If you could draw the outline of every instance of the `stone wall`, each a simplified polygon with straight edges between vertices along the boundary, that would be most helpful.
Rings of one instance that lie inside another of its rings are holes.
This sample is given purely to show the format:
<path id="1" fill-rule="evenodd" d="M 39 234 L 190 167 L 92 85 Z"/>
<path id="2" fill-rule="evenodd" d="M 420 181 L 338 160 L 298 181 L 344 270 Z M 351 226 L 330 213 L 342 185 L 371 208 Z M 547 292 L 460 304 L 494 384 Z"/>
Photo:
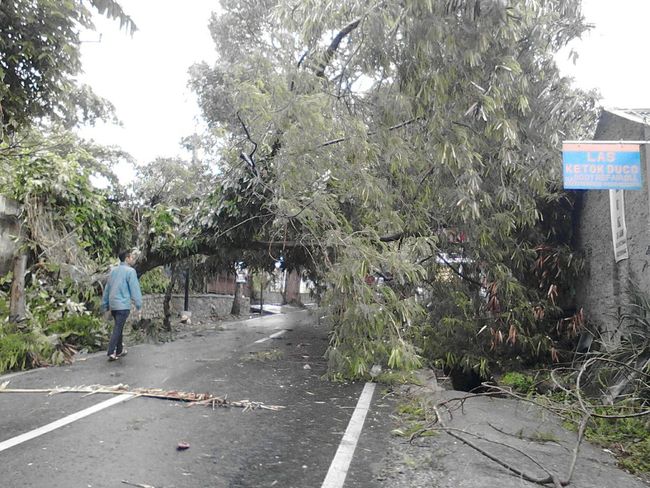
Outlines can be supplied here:
<path id="1" fill-rule="evenodd" d="M 281 305 L 283 302 L 282 292 L 264 291 L 263 296 L 263 300 L 265 304 Z M 308 293 L 301 293 L 297 295 L 299 295 L 300 299 L 300 303 L 305 304 L 315 302 L 315 298 L 314 298 Z M 259 304 L 259 292 L 258 290 L 252 299 L 250 303 Z"/>
<path id="2" fill-rule="evenodd" d="M 229 316 L 234 297 L 226 295 L 206 294 L 191 294 L 189 297 L 189 310 L 191 314 L 192 321 L 197 322 L 197 321 L 204 322 Z M 142 316 L 146 319 L 163 319 L 164 294 L 151 294 L 143 296 L 143 305 Z M 180 316 L 184 306 L 184 294 L 176 294 L 172 296 L 171 304 L 172 318 L 176 318 Z M 241 310 L 243 314 L 247 314 L 250 308 L 250 300 L 246 297 L 242 297 L 241 306 Z M 130 317 L 133 318 L 135 314 Z"/>
<path id="3" fill-rule="evenodd" d="M 0 195 L 0 276 L 4 275 L 12 269 L 12 263 L 13 257 L 16 247 L 14 240 L 15 236 L 19 235 L 20 230 L 18 216 L 20 212 L 20 208 L 17 203 Z"/>
<path id="4" fill-rule="evenodd" d="M 641 167 L 644 174 L 644 189 L 640 191 L 624 191 L 624 204 L 629 258 L 616 263 L 614 257 L 608 190 L 580 190 L 574 217 L 577 234 L 577 248 L 585 256 L 585 270 L 577 290 L 577 306 L 583 308 L 588 322 L 603 332 L 605 340 L 616 340 L 617 321 L 615 315 L 628 301 L 627 289 L 630 281 L 640 285 L 645 292 L 650 292 L 650 248 L 648 183 L 649 155 L 645 146 L 641 144 Z M 603 110 L 594 139 L 606 141 L 648 141 L 649 129 L 645 124 Z"/>

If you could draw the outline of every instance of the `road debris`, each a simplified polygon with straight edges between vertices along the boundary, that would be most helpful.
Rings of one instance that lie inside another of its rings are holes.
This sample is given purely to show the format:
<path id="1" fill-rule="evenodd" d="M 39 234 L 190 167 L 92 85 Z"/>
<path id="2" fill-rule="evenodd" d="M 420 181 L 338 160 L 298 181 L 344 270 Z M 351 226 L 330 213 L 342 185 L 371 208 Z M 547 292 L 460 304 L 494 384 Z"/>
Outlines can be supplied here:
<path id="1" fill-rule="evenodd" d="M 190 444 L 189 443 L 184 441 L 180 441 L 177 445 L 177 447 L 176 449 L 180 451 L 189 449 L 190 448 Z"/>
<path id="2" fill-rule="evenodd" d="M 126 480 L 122 480 L 121 483 L 131 486 L 141 488 L 157 488 L 155 487 L 147 484 L 133 483 Z"/>
<path id="3" fill-rule="evenodd" d="M 33 389 L 14 389 L 8 388 L 9 381 L 0 384 L 0 393 L 47 393 L 51 395 L 66 393 L 83 393 L 87 396 L 98 394 L 132 394 L 136 396 L 186 402 L 189 406 L 200 405 L 210 406 L 214 409 L 218 407 L 234 407 L 243 408 L 245 412 L 249 410 L 262 409 L 276 411 L 282 410 L 285 406 L 269 405 L 249 400 L 231 401 L 224 397 L 220 397 L 207 393 L 186 392 L 173 390 L 166 390 L 155 388 L 132 388 L 124 384 L 119 384 L 110 386 L 102 385 L 85 385 L 69 387 L 58 386 L 53 388 Z"/>

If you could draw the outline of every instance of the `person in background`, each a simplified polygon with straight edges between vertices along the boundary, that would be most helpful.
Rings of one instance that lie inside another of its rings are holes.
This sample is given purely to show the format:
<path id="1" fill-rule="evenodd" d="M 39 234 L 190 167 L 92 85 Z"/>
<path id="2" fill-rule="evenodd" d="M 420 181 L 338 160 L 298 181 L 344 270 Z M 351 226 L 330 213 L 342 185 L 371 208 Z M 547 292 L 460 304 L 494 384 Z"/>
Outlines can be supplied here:
<path id="1" fill-rule="evenodd" d="M 107 353 L 109 361 L 114 361 L 125 355 L 127 351 L 123 349 L 122 338 L 124 325 L 129 315 L 132 301 L 141 318 L 142 296 L 136 271 L 132 266 L 135 261 L 135 254 L 130 250 L 126 250 L 119 253 L 120 264 L 112 269 L 104 290 L 102 302 L 102 311 L 110 311 L 114 320 L 114 325 Z"/>

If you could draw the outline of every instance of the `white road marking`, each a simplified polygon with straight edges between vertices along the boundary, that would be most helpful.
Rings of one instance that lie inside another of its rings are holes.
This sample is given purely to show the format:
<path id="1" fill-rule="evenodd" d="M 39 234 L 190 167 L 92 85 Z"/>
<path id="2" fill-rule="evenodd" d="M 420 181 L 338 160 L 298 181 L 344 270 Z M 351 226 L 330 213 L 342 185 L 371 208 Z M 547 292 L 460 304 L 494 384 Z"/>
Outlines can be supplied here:
<path id="1" fill-rule="evenodd" d="M 271 339 L 269 337 L 265 337 L 265 338 L 260 339 L 254 342 L 257 343 L 262 343 L 267 341 Z"/>
<path id="2" fill-rule="evenodd" d="M 122 402 L 127 401 L 136 396 L 132 394 L 122 394 L 100 403 L 65 417 L 46 425 L 4 441 L 0 443 L 0 452 L 47 433 L 105 409 Z"/>
<path id="3" fill-rule="evenodd" d="M 344 435 L 326 476 L 321 488 L 342 488 L 344 484 L 351 461 L 369 408 L 376 384 L 374 383 L 366 383 L 357 404 Z"/>

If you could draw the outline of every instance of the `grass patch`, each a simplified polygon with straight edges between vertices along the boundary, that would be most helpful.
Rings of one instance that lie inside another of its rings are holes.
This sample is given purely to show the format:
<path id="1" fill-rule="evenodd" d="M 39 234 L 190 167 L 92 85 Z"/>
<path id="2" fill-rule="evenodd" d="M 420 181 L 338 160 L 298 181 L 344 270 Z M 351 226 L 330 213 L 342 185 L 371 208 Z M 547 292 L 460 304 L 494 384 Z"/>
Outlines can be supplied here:
<path id="1" fill-rule="evenodd" d="M 641 418 L 609 419 L 593 418 L 586 431 L 587 440 L 608 448 L 617 454 L 619 465 L 632 473 L 650 473 L 650 430 L 647 419 Z"/>
<path id="2" fill-rule="evenodd" d="M 397 413 L 401 416 L 410 419 L 426 419 L 424 407 L 422 405 L 415 402 L 400 404 L 397 409 Z"/>
<path id="3" fill-rule="evenodd" d="M 378 383 L 393 386 L 409 384 L 414 384 L 422 387 L 422 382 L 416 375 L 414 372 L 392 371 L 387 371 L 378 375 L 374 380 Z"/>
<path id="4" fill-rule="evenodd" d="M 426 407 L 424 403 L 417 399 L 413 399 L 398 405 L 396 409 L 396 413 L 401 424 L 398 428 L 392 430 L 392 434 L 396 436 L 410 438 L 413 434 L 418 433 L 422 437 L 433 436 L 437 434 L 434 430 L 428 429 L 429 419 Z"/>
<path id="5" fill-rule="evenodd" d="M 536 382 L 535 377 L 518 372 L 506 372 L 500 380 L 500 384 L 511 387 L 513 391 L 526 395 L 536 392 L 535 391 Z"/>

